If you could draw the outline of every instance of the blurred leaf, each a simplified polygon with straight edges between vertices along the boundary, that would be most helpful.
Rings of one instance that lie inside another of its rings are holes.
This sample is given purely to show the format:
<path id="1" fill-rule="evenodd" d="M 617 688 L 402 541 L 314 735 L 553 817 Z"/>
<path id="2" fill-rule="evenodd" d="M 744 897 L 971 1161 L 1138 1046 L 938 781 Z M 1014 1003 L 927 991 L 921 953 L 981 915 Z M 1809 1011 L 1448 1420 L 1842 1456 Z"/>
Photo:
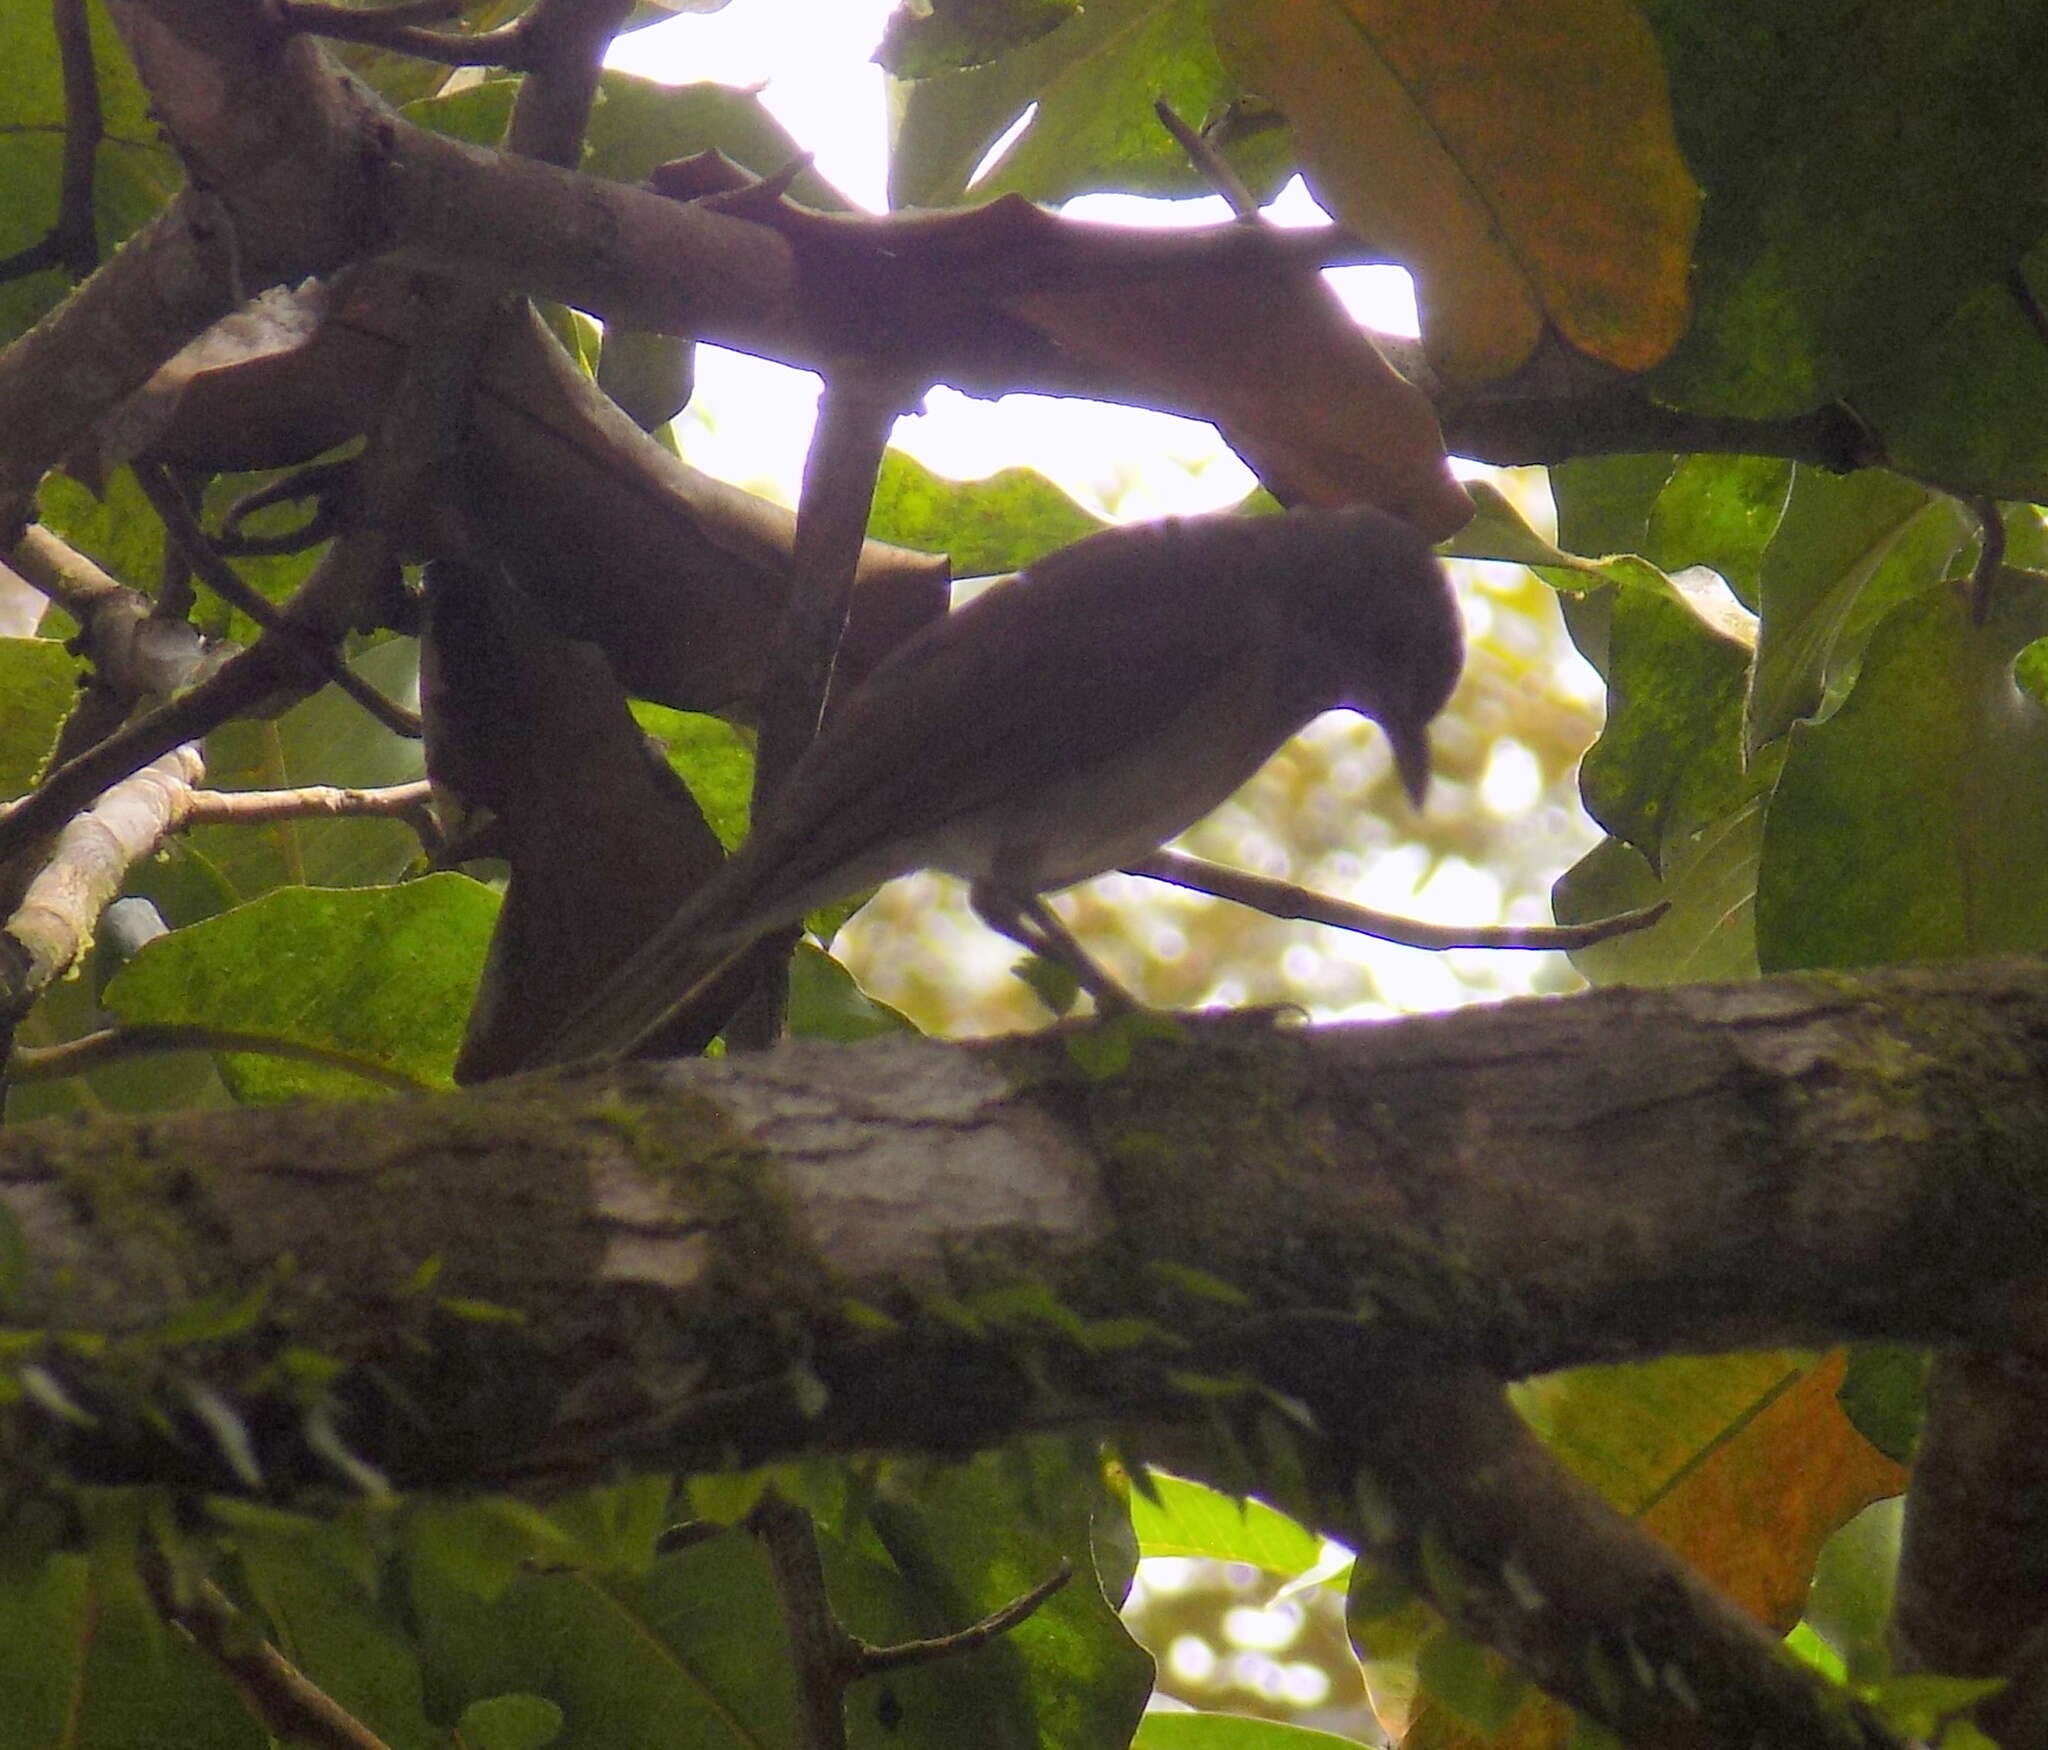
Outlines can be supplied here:
<path id="1" fill-rule="evenodd" d="M 976 200 L 1011 193 L 1052 204 L 1092 190 L 1109 189 L 1161 196 L 1210 192 L 1155 116 L 1152 104 L 1162 97 L 1195 126 L 1210 120 L 1235 94 L 1210 42 L 1206 0 L 1090 0 L 1053 30 L 983 66 L 917 80 L 904 89 L 890 172 L 891 206 L 952 206 L 967 196 L 970 180 L 991 146 L 1035 102 L 1037 113 L 989 174 L 971 188 Z"/>
<path id="2" fill-rule="evenodd" d="M 1091 1523 L 1097 1513 L 1122 1511 L 1103 1483 L 1098 1457 L 1086 1444 L 1041 1440 L 1020 1443 L 953 1465 L 907 1464 L 883 1478 L 857 1535 L 835 1537 L 827 1548 L 828 1577 L 848 1627 L 870 1641 L 886 1642 L 956 1631 L 1013 1601 L 1050 1577 L 1064 1558 L 1074 1576 L 1028 1619 L 970 1658 L 895 1674 L 855 1691 L 847 1711 L 855 1743 L 956 1745 L 960 1719 L 972 1718 L 978 1744 L 1068 1750 L 1124 1742 L 1137 1722 L 1151 1684 L 1151 1661 L 1129 1636 L 1093 1578 Z"/>
<path id="3" fill-rule="evenodd" d="M 134 588 L 153 588 L 160 571 L 163 548 L 163 529 L 128 469 L 114 470 L 97 495 L 75 478 L 55 473 L 43 481 L 37 496 L 38 519 L 69 544 L 88 555 L 117 580 Z"/>
<path id="4" fill-rule="evenodd" d="M 1904 1504 L 1903 1496 L 1874 1503 L 1855 1516 L 1828 1541 L 1817 1564 L 1803 1618 L 1842 1662 L 1847 1680 L 1864 1685 L 1891 1675 L 1892 1665 L 1888 1635 L 1899 1557 Z"/>
<path id="5" fill-rule="evenodd" d="M 526 1573 L 487 1605 L 428 1562 L 412 1563 L 408 1598 L 419 1636 L 426 1691 L 435 1717 L 454 1719 L 473 1704 L 509 1693 L 536 1694 L 560 1708 L 564 1719 L 553 1750 L 665 1750 L 676 1745 L 732 1750 L 796 1741 L 794 1693 L 784 1635 L 765 1555 L 754 1538 L 735 1530 L 661 1557 L 644 1579 L 598 1579 L 582 1572 Z"/>
<path id="6" fill-rule="evenodd" d="M 1226 1714 L 1165 1711 L 1147 1712 L 1132 1743 L 1132 1750 L 1340 1750 L 1356 1750 L 1357 1740 L 1278 1721 Z"/>
<path id="7" fill-rule="evenodd" d="M 153 941 L 108 985 L 104 1000 L 125 1022 L 213 1026 L 334 1052 L 373 1070 L 429 1086 L 446 1086 L 499 901 L 493 891 L 459 874 L 437 874 L 399 887 L 363 890 L 286 889 Z M 230 1084 L 242 1099 L 276 1099 L 343 1088 L 359 1097 L 361 1086 L 343 1072 L 280 1059 L 234 1053 L 223 1060 Z"/>
<path id="8" fill-rule="evenodd" d="M 865 993 L 844 966 L 809 941 L 799 941 L 791 962 L 787 1027 L 793 1035 L 848 1043 L 885 1034 L 915 1031 L 909 1020 L 896 1010 Z"/>
<path id="9" fill-rule="evenodd" d="M 464 1742 L 481 1750 L 541 1750 L 557 1738 L 565 1720 L 561 1709 L 554 1703 L 535 1695 L 512 1693 L 475 1702 L 465 1709 L 458 1724 Z"/>
<path id="10" fill-rule="evenodd" d="M 2048 816 L 2037 803 L 2048 783 L 2048 711 L 2014 685 L 2012 663 L 2021 647 L 2048 631 L 2048 581 L 2008 572 L 1989 625 L 1974 626 L 1962 593 L 1942 585 L 1896 608 L 1873 633 L 1848 702 L 1824 723 L 1796 727 L 1766 826 L 1757 900 L 1759 958 L 1765 972 L 2032 951 L 2048 946 Z"/>
<path id="11" fill-rule="evenodd" d="M 37 638 L 0 638 L 0 696 L 6 707 L 0 714 L 0 799 L 23 795 L 32 785 L 50 751 L 62 721 L 76 701 L 81 670 L 79 662 L 60 642 Z"/>
<path id="12" fill-rule="evenodd" d="M 156 1750 L 169 1745 L 204 1745 L 209 1750 L 264 1750 L 268 1737 L 248 1714 L 225 1676 L 194 1644 L 156 1618 L 138 1584 L 108 1585 L 99 1563 L 81 1555 L 50 1556 L 28 1577 L 0 1582 L 0 1742 L 14 1750 Z"/>
<path id="13" fill-rule="evenodd" d="M 575 1554 L 571 1540 L 551 1518 L 536 1507 L 503 1496 L 461 1501 L 420 1500 L 407 1506 L 402 1533 L 410 1557 L 430 1566 L 449 1583 L 488 1603 L 494 1602 L 532 1565 L 562 1566 Z"/>
<path id="14" fill-rule="evenodd" d="M 1663 51 L 1684 157 L 1708 192 L 1697 249 L 1697 318 L 1683 345 L 1652 381 L 1659 397 L 1695 409 L 1761 417 L 1809 409 L 1852 385 L 1884 376 L 1980 286 L 2006 272 L 2041 235 L 2038 194 L 2048 176 L 2048 118 L 2039 101 L 2037 19 L 2030 8 L 1989 0 L 1872 12 L 1850 0 L 1764 0 L 1736 11 L 1701 0 L 1645 0 L 1644 9 Z"/>
<path id="15" fill-rule="evenodd" d="M 315 1684 L 393 1750 L 442 1750 L 445 1741 L 424 1714 L 421 1669 L 407 1629 L 364 1579 L 354 1535 L 338 1526 L 319 1527 L 299 1538 L 238 1540 L 240 1564 L 249 1594 L 268 1621 L 271 1641 Z"/>
<path id="16" fill-rule="evenodd" d="M 892 13 L 874 58 L 892 77 L 913 80 L 982 65 L 1031 42 L 1069 20 L 1079 9 L 1079 0 L 933 0 L 926 12 L 902 4 Z"/>
<path id="17" fill-rule="evenodd" d="M 750 738 L 724 720 L 699 713 L 683 712 L 642 700 L 632 700 L 629 707 L 635 722 L 661 743 L 671 769 L 683 780 L 724 848 L 730 853 L 744 840 L 748 827 L 754 771 L 754 753 Z"/>
<path id="18" fill-rule="evenodd" d="M 1483 1733 L 1495 1733 L 1511 1719 L 1527 1692 L 1528 1684 L 1498 1653 L 1447 1627 L 1434 1636 L 1423 1648 L 1418 1659 L 1418 1678 L 1423 1694 L 1450 1709 L 1461 1721 Z"/>
<path id="19" fill-rule="evenodd" d="M 1129 1502 L 1131 1519 L 1144 1556 L 1179 1556 L 1248 1563 L 1275 1574 L 1293 1576 L 1314 1567 L 1321 1558 L 1322 1538 L 1278 1510 L 1256 1499 L 1237 1499 L 1192 1481 L 1154 1470 L 1150 1475 L 1153 1499 L 1134 1489 Z"/>
<path id="20" fill-rule="evenodd" d="M 1888 1457 L 1903 1465 L 1910 1462 L 1924 1416 L 1925 1387 L 1931 1358 L 1927 1349 L 1890 1344 L 1864 1344 L 1853 1347 L 1840 1395 L 1843 1411 L 1862 1435 Z"/>
<path id="21" fill-rule="evenodd" d="M 1762 615 L 1755 676 L 1746 712 L 1746 745 L 1752 751 L 1786 732 L 1796 720 L 1818 714 L 1830 684 L 1861 650 L 1860 638 L 1890 607 L 1940 578 L 1963 539 L 1963 524 L 1954 504 L 1891 472 L 1867 469 L 1845 477 L 1803 467 L 1797 471 L 1781 524 L 1762 557 L 1758 582 Z"/>
<path id="22" fill-rule="evenodd" d="M 771 176 L 805 155 L 804 149 L 761 102 L 758 92 L 709 82 L 671 85 L 610 69 L 601 76 L 598 101 L 591 118 L 582 170 L 626 182 L 644 180 L 658 165 L 714 148 L 757 176 Z M 846 198 L 813 169 L 801 170 L 790 185 L 790 197 L 804 205 L 829 211 L 847 210 Z"/>
<path id="23" fill-rule="evenodd" d="M 695 341 L 682 337 L 615 326 L 604 331 L 596 372 L 597 384 L 641 429 L 658 433 L 687 405 L 694 391 Z"/>
<path id="24" fill-rule="evenodd" d="M 869 524 L 870 538 L 926 551 L 950 553 L 956 578 L 1016 572 L 1050 552 L 1093 533 L 1106 526 L 1040 473 L 1016 466 L 976 481 L 951 481 L 935 473 L 898 449 L 885 452 Z"/>
<path id="25" fill-rule="evenodd" d="M 1593 561 L 1566 552 L 1536 532 L 1509 499 L 1489 480 L 1473 481 L 1468 487 L 1476 508 L 1474 518 L 1437 550 L 1446 556 L 1517 563 L 1529 566 L 1569 570 L 1584 568 L 1590 575 L 1598 570 Z"/>
<path id="26" fill-rule="evenodd" d="M 1667 355 L 1686 327 L 1691 248 L 1701 198 L 1676 144 L 1664 67 L 1640 12 L 1624 0 L 1578 0 L 1542 8 L 1515 8 L 1474 0 L 1419 9 L 1381 0 L 1216 0 L 1217 44 L 1238 79 L 1285 111 L 1312 186 L 1336 216 L 1414 271 L 1430 356 L 1453 380 L 1490 380 L 1522 365 L 1548 324 L 1579 350 L 1629 370 L 1644 370 Z"/>
<path id="27" fill-rule="evenodd" d="M 1797 1619 L 1818 1550 L 1831 1533 L 1864 1505 L 1902 1489 L 1905 1474 L 1854 1431 L 1835 1400 L 1845 1365 L 1839 1353 L 1819 1359 L 1791 1353 L 1678 1358 L 1635 1366 L 1587 1369 L 1530 1380 L 1510 1389 L 1517 1407 L 1561 1460 L 1619 1510 L 1636 1517 L 1739 1604 L 1782 1632 Z"/>

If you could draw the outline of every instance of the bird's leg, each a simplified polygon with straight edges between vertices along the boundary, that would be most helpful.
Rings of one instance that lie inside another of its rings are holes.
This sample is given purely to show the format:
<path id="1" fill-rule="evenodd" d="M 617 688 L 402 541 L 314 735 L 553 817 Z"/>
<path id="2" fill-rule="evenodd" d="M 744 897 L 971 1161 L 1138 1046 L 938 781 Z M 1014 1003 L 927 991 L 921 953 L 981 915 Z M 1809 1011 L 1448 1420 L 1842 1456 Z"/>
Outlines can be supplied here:
<path id="1" fill-rule="evenodd" d="M 1105 1016 L 1136 1012 L 1143 1007 L 1095 962 L 1039 895 L 1015 893 L 987 882 L 975 882 L 970 889 L 970 903 L 983 921 L 1027 950 L 1065 967 L 1093 998 L 1099 1012 Z"/>

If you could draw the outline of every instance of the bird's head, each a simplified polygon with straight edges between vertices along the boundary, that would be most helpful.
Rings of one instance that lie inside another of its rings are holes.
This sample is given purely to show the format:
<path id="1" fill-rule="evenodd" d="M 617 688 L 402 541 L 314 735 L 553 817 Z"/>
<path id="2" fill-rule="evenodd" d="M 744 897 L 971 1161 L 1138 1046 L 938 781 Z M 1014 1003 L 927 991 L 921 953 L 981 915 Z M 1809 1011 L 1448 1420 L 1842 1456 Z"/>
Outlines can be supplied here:
<path id="1" fill-rule="evenodd" d="M 1449 580 L 1425 538 L 1409 525 L 1374 509 L 1357 507 L 1331 512 L 1295 512 L 1283 586 L 1294 602 L 1303 643 L 1300 658 L 1329 706 L 1346 706 L 1375 720 L 1387 734 L 1405 791 L 1419 807 L 1430 772 L 1428 729 L 1455 689 L 1463 664 L 1463 623 Z"/>

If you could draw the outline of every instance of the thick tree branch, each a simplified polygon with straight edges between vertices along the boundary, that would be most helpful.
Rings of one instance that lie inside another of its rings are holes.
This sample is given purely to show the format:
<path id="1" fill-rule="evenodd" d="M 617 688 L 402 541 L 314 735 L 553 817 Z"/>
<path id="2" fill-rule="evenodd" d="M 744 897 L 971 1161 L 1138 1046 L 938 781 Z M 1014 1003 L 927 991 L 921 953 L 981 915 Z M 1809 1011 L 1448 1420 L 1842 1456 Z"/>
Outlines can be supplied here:
<path id="1" fill-rule="evenodd" d="M 1591 994 L 1372 1026 L 1289 1031 L 1253 1018 L 1019 1040 L 975 1051 L 911 1041 L 506 1082 L 483 1094 L 369 1105 L 212 1113 L 10 1135 L 0 1146 L 0 1191 L 38 1256 L 16 1304 L 16 1322 L 117 1334 L 145 1330 L 212 1288 L 240 1293 L 286 1251 L 300 1264 L 278 1328 L 352 1356 L 414 1341 L 389 1325 L 392 1298 L 425 1257 L 444 1260 L 443 1291 L 521 1309 L 535 1364 L 469 1404 L 527 1431 L 454 1456 L 415 1426 L 363 1423 L 375 1463 L 411 1481 L 585 1473 L 605 1448 L 683 1464 L 714 1453 L 882 1443 L 956 1447 L 1031 1419 L 1001 1351 L 920 1316 L 921 1298 L 1034 1275 L 1089 1312 L 1155 1316 L 1167 1346 L 1241 1340 L 1241 1315 L 1179 1301 L 1131 1260 L 1194 1268 L 1271 1308 L 1356 1321 L 1364 1355 L 1403 1365 L 1418 1346 L 1500 1376 L 1666 1352 L 1879 1338 L 2030 1351 L 2048 1326 L 2040 1193 L 2028 1163 L 2048 1141 L 2048 973 L 2029 963 L 1986 963 L 1841 979 Z M 760 1334 L 796 1320 L 807 1367 L 844 1388 L 820 1416 L 798 1414 Z M 150 1168 L 124 1190 L 160 1215 L 116 1222 L 90 1198 L 96 1159 L 133 1160 L 144 1131 Z M 1071 1358 L 1079 1402 L 1129 1387 L 1160 1357 L 1090 1356 Z M 890 1335 L 840 1317 L 849 1296 L 891 1311 Z M 646 1397 L 653 1379 L 695 1379 L 679 1396 Z M 652 1298 L 667 1310 L 654 1330 L 633 1310 Z"/>
<path id="2" fill-rule="evenodd" d="M 1692 1350 L 1886 1338 L 2031 1357 L 2048 1327 L 2038 1158 L 2048 1143 L 2048 969 L 2024 961 L 1534 1001 L 1375 1026 L 1290 1032 L 1255 1017 L 1164 1025 L 1155 1017 L 967 1050 L 911 1040 L 501 1083 L 482 1095 L 23 1129 L 0 1142 L 0 1200 L 27 1244 L 14 1322 L 106 1338 L 19 1354 L 48 1385 L 5 1411 L 17 1489 L 80 1476 L 318 1499 L 380 1473 L 402 1488 L 557 1488 L 630 1464 L 694 1467 L 882 1445 L 954 1452 L 1036 1427 L 1150 1427 L 1199 1451 L 1223 1381 L 1254 1382 L 1306 1408 L 1307 1517 L 1409 1569 L 1446 1606 L 1560 1690 L 1646 1742 L 1881 1743 L 1871 1720 L 1833 1711 L 1772 1646 L 1553 1468 L 1495 1401 L 1499 1379 L 1560 1366 Z M 266 1357 L 287 1345 L 343 1363 L 328 1400 L 271 1394 Z M 161 1329 L 195 1301 L 254 1295 L 261 1314 L 212 1339 L 166 1340 Z M 190 1411 L 194 1390 L 231 1402 L 249 1439 L 230 1454 Z"/>

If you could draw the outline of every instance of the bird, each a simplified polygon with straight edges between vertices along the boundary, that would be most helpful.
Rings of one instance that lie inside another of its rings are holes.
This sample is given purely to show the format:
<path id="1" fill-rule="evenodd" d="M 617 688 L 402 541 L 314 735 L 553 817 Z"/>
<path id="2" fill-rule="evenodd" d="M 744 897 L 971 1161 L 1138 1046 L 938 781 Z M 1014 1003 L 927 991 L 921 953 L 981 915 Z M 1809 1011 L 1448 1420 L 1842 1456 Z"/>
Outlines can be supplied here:
<path id="1" fill-rule="evenodd" d="M 740 849 L 543 1040 L 528 1066 L 629 1055 L 754 941 L 828 903 L 921 867 L 966 879 L 976 912 L 1011 938 L 1068 962 L 1104 1008 L 1122 993 L 1100 985 L 1041 897 L 1152 853 L 1232 795 L 1289 738 L 1329 708 L 1351 708 L 1381 725 L 1406 794 L 1420 807 L 1430 771 L 1428 727 L 1454 690 L 1463 662 L 1462 624 L 1450 583 L 1422 534 L 1391 515 L 1364 506 L 1260 516 L 1219 513 L 1108 528 L 1053 552 L 906 639 L 834 710 Z"/>

